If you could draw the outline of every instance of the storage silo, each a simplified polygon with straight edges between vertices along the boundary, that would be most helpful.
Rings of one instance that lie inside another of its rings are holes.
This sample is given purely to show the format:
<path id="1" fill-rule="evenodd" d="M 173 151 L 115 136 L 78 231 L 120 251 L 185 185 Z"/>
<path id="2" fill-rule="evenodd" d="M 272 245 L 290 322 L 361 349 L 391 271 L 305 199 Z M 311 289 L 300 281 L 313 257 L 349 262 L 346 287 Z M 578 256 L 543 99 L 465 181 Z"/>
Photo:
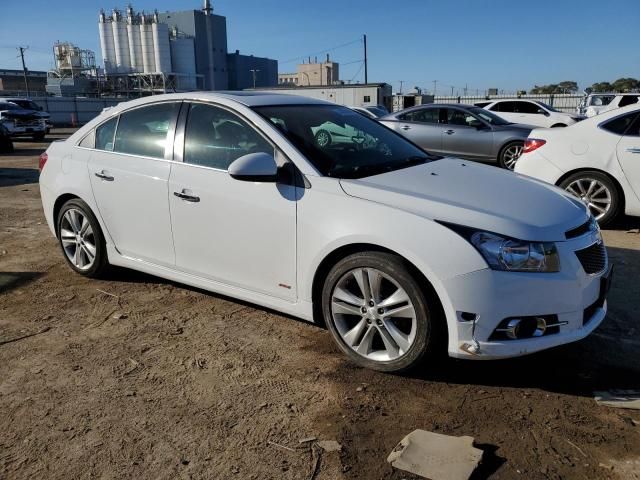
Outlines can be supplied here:
<path id="1" fill-rule="evenodd" d="M 112 27 L 115 51 L 115 64 L 117 73 L 129 73 L 131 70 L 131 64 L 127 31 L 125 22 L 123 21 L 120 12 L 114 9 L 112 17 Z"/>
<path id="2" fill-rule="evenodd" d="M 138 19 L 134 13 L 133 9 L 130 5 L 127 9 L 127 32 L 129 44 L 129 48 L 131 71 L 135 73 L 140 73 L 144 71 L 141 41 L 141 32 Z"/>
<path id="3" fill-rule="evenodd" d="M 155 56 L 152 31 L 152 27 L 149 23 L 149 17 L 142 13 L 141 18 L 140 29 L 141 45 L 143 68 L 144 73 L 152 73 L 156 71 L 155 62 Z"/>
<path id="4" fill-rule="evenodd" d="M 110 23 L 109 24 L 103 10 L 101 10 L 99 17 L 99 31 L 101 47 L 101 52 L 103 60 L 105 73 L 109 74 L 115 72 L 115 48 L 112 27 Z"/>
<path id="5" fill-rule="evenodd" d="M 181 89 L 196 89 L 196 68 L 194 38 L 181 38 L 177 37 L 170 40 L 172 67 L 172 73 L 186 74 L 179 79 L 179 85 Z"/>
<path id="6" fill-rule="evenodd" d="M 156 12 L 151 26 L 152 30 L 156 73 L 171 73 L 171 54 L 169 40 L 169 30 L 167 24 L 158 22 L 158 17 Z"/>

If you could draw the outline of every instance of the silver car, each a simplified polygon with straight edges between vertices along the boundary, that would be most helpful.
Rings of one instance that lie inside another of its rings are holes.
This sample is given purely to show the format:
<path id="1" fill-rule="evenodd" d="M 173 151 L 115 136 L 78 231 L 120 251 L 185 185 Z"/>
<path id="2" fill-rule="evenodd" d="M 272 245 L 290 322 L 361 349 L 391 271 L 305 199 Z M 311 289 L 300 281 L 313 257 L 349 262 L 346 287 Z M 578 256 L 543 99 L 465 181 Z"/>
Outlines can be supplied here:
<path id="1" fill-rule="evenodd" d="M 511 123 L 492 113 L 476 106 L 455 104 L 430 104 L 411 108 L 379 118 L 380 122 L 401 134 L 431 153 L 447 156 L 454 156 L 476 161 L 497 163 L 501 167 L 512 170 L 523 149 L 524 142 L 533 127 L 525 125 Z"/>

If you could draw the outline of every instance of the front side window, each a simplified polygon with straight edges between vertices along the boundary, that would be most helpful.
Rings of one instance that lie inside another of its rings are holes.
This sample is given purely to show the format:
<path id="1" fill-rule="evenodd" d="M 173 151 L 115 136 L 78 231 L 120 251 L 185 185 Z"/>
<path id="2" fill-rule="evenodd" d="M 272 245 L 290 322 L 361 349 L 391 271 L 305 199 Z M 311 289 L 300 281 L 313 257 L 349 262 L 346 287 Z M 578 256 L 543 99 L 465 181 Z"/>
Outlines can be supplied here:
<path id="1" fill-rule="evenodd" d="M 339 178 L 362 178 L 425 163 L 435 158 L 411 143 L 403 137 L 370 118 L 364 116 L 346 107 L 335 105 L 311 105 L 254 106 L 255 111 L 274 125 L 314 166 L 322 175 Z"/>
<path id="2" fill-rule="evenodd" d="M 96 128 L 95 141 L 95 148 L 99 150 L 113 151 L 114 141 L 114 136 L 117 123 L 119 117 L 115 117 L 105 122 Z"/>
<path id="3" fill-rule="evenodd" d="M 252 127 L 239 117 L 222 108 L 204 104 L 192 104 L 190 109 L 185 132 L 185 141 L 184 162 L 223 170 L 227 170 L 230 164 L 238 158 L 247 154 L 261 152 L 274 154 L 274 147 L 266 140 Z"/>
<path id="4" fill-rule="evenodd" d="M 115 152 L 165 159 L 165 148 L 171 148 L 171 139 L 168 138 L 171 126 L 180 107 L 180 103 L 173 102 L 169 103 L 163 103 L 137 108 L 121 114 L 115 138 Z"/>
<path id="5" fill-rule="evenodd" d="M 474 116 L 466 111 L 454 109 L 447 109 L 447 120 L 448 124 L 452 125 L 472 127 L 477 127 L 482 125 L 482 122 Z"/>
<path id="6" fill-rule="evenodd" d="M 542 113 L 542 107 L 531 102 L 515 102 L 515 110 L 517 113 L 532 114 L 538 114 Z"/>
<path id="7" fill-rule="evenodd" d="M 601 128 L 607 131 L 617 135 L 625 135 L 625 134 L 638 115 L 638 112 L 633 112 L 628 114 L 615 118 L 605 123 L 601 124 Z M 637 128 L 635 133 L 631 133 L 631 135 L 638 135 Z"/>

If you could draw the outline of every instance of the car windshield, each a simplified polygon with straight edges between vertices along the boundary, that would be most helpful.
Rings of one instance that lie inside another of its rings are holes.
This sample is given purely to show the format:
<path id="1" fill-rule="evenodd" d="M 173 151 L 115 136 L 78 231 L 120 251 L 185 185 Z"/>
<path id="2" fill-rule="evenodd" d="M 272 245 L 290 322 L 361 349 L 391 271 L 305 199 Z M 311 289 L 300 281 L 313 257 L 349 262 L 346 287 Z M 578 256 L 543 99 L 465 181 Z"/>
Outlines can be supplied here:
<path id="1" fill-rule="evenodd" d="M 479 117 L 488 123 L 492 125 L 508 125 L 512 123 L 483 108 L 477 107 L 471 107 L 467 109 L 469 113 L 471 113 L 476 116 Z"/>
<path id="2" fill-rule="evenodd" d="M 546 109 L 552 112 L 561 113 L 563 113 L 551 106 L 540 101 L 538 101 L 534 102 L 542 106 Z"/>
<path id="3" fill-rule="evenodd" d="M 325 105 L 284 105 L 253 107 L 256 112 L 274 124 L 292 144 L 296 146 L 323 175 L 339 178 L 362 178 L 425 163 L 437 158 L 422 150 L 399 135 L 374 120 L 343 106 Z"/>

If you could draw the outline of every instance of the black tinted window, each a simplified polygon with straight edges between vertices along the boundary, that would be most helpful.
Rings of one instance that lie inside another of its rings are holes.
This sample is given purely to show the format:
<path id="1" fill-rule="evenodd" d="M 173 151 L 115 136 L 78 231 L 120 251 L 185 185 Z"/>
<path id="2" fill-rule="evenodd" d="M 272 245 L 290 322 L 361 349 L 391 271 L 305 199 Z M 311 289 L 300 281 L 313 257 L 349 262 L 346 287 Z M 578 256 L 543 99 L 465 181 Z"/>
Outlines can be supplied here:
<path id="1" fill-rule="evenodd" d="M 185 145 L 184 162 L 188 163 L 226 170 L 232 162 L 238 158 L 247 154 L 261 152 L 273 154 L 274 150 L 273 146 L 261 136 L 258 132 L 239 117 L 221 108 L 202 104 L 193 104 L 190 109 L 185 135 Z"/>
<path id="2" fill-rule="evenodd" d="M 516 111 L 515 107 L 516 107 L 515 102 L 511 102 L 508 101 L 504 102 L 500 102 L 491 107 L 490 110 L 495 111 L 501 112 L 512 113 Z"/>
<path id="3" fill-rule="evenodd" d="M 160 158 L 165 158 L 165 148 L 169 146 L 168 137 L 171 125 L 181 104 L 173 102 L 171 103 L 163 103 L 135 109 L 121 114 L 116 134 L 115 145 L 115 151 L 123 153 Z"/>
<path id="4" fill-rule="evenodd" d="M 100 150 L 113 151 L 113 147 L 114 135 L 118 117 L 114 117 L 96 128 L 95 148 Z"/>
<path id="5" fill-rule="evenodd" d="M 539 113 L 542 109 L 542 107 L 531 102 L 513 102 L 515 106 L 515 112 L 519 113 L 534 114 Z"/>
<path id="6" fill-rule="evenodd" d="M 435 124 L 439 123 L 439 114 L 440 110 L 437 108 L 429 108 L 425 109 L 415 110 L 407 113 L 400 117 L 402 120 L 423 123 L 430 123 Z"/>
<path id="7" fill-rule="evenodd" d="M 467 112 L 462 110 L 452 109 L 447 109 L 447 120 L 448 124 L 452 125 L 476 127 L 483 123 L 471 114 Z"/>
<path id="8" fill-rule="evenodd" d="M 630 105 L 637 103 L 638 103 L 638 97 L 633 95 L 627 95 L 622 97 L 619 103 L 620 108 L 625 106 Z"/>
<path id="9" fill-rule="evenodd" d="M 601 128 L 615 134 L 620 135 L 624 135 L 631 125 L 636 117 L 638 116 L 638 112 L 634 112 L 613 119 L 601 125 Z M 634 135 L 638 135 L 637 128 L 635 133 L 629 132 L 629 134 Z"/>

